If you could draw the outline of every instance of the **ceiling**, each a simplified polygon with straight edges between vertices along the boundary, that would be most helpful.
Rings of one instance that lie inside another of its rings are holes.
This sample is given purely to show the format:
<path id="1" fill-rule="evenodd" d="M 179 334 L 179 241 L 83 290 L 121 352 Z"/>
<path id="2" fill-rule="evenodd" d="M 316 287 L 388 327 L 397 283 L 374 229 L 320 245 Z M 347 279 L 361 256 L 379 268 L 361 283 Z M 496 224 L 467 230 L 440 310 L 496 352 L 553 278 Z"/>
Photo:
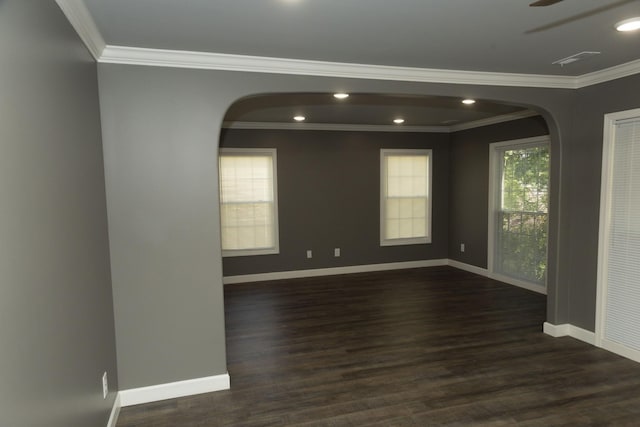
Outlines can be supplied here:
<path id="1" fill-rule="evenodd" d="M 568 76 L 581 76 L 640 59 L 640 33 L 620 33 L 613 28 L 616 22 L 640 15 L 640 0 L 566 0 L 548 7 L 528 7 L 533 0 L 153 0 L 84 0 L 107 45 L 348 63 L 433 69 Z M 444 98 L 379 97 L 369 94 L 349 97 L 348 103 L 325 102 L 320 94 L 300 94 L 287 97 L 249 100 L 230 111 L 232 121 L 290 121 L 292 111 L 304 105 L 319 114 L 307 114 L 309 121 L 342 123 L 387 124 L 391 115 L 404 114 L 416 125 L 435 125 L 454 120 L 460 123 L 513 112 L 516 108 L 480 102 L 471 108 L 459 104 L 459 100 Z M 551 64 L 558 60 L 584 51 L 594 51 L 602 53 L 564 66 Z M 264 109 L 256 108 L 262 101 Z"/>
<path id="2" fill-rule="evenodd" d="M 232 127 L 239 122 L 250 123 L 254 127 L 260 127 L 259 123 L 290 123 L 295 115 L 301 115 L 314 124 L 347 124 L 359 126 L 392 125 L 395 118 L 404 118 L 403 128 L 426 127 L 452 127 L 467 123 L 482 121 L 496 117 L 521 117 L 526 110 L 521 107 L 480 100 L 470 107 L 461 103 L 461 99 L 456 97 L 430 96 L 409 96 L 354 93 L 344 100 L 335 99 L 332 94 L 320 93 L 296 93 L 263 95 L 245 98 L 238 101 L 228 110 L 225 119 L 227 126 Z"/>

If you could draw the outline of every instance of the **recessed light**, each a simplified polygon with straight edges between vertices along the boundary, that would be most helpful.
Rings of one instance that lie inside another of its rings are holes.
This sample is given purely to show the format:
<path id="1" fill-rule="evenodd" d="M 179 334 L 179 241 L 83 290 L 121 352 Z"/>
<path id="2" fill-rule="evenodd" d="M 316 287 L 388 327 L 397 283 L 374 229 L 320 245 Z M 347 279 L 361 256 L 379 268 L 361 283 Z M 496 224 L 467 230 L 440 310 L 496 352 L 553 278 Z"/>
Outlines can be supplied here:
<path id="1" fill-rule="evenodd" d="M 293 117 L 294 120 L 300 122 L 305 121 L 306 119 L 306 117 L 301 115 L 296 115 L 298 116 Z"/>
<path id="2" fill-rule="evenodd" d="M 477 102 L 473 99 L 465 99 L 461 102 L 466 105 L 471 105 L 476 103 Z"/>
<path id="3" fill-rule="evenodd" d="M 397 118 L 392 121 L 396 124 L 402 124 L 406 121 L 405 120 L 401 118 Z"/>
<path id="4" fill-rule="evenodd" d="M 627 19 L 617 23 L 616 25 L 616 29 L 621 32 L 635 31 L 636 30 L 640 29 L 640 17 L 637 17 L 633 18 Z"/>
<path id="5" fill-rule="evenodd" d="M 335 93 L 333 96 L 338 99 L 345 99 L 349 97 L 349 94 L 347 93 Z"/>

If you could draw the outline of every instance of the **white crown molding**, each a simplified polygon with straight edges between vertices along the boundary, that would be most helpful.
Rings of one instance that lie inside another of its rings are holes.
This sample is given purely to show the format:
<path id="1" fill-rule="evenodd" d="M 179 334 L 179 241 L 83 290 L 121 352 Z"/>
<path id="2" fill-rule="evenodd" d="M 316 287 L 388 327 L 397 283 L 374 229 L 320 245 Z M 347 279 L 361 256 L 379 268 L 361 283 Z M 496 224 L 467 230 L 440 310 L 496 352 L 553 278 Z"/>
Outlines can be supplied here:
<path id="1" fill-rule="evenodd" d="M 621 78 L 626 77 L 640 73 L 640 59 L 615 66 L 602 70 L 582 75 L 576 78 L 576 88 L 582 88 L 603 83 Z"/>
<path id="2" fill-rule="evenodd" d="M 67 18 L 80 37 L 95 59 L 99 60 L 102 55 L 105 48 L 106 44 L 83 0 L 56 0 L 56 2 Z"/>
<path id="3" fill-rule="evenodd" d="M 433 133 L 450 133 L 450 127 L 444 126 L 416 126 L 394 125 L 373 125 L 351 124 L 317 123 L 298 123 L 276 122 L 223 122 L 222 128 L 231 129 L 248 129 L 271 130 L 298 130 L 331 131 L 384 132 L 410 132 Z"/>
<path id="4" fill-rule="evenodd" d="M 427 126 L 367 125 L 345 124 L 321 123 L 299 123 L 277 122 L 223 122 L 222 128 L 229 129 L 277 130 L 303 130 L 326 131 L 387 132 L 407 132 L 430 133 L 449 133 L 481 127 L 531 117 L 538 116 L 539 113 L 529 110 L 525 111 L 497 116 L 452 126 Z"/>
<path id="5" fill-rule="evenodd" d="M 524 111 L 497 116 L 488 118 L 460 124 L 450 126 L 450 131 L 455 132 L 502 123 L 510 121 L 517 120 L 530 117 L 539 116 L 540 114 L 534 111 L 530 110 L 524 110 Z"/>
<path id="6" fill-rule="evenodd" d="M 107 45 L 99 61 L 105 63 L 167 67 L 217 70 L 331 77 L 436 83 L 551 88 L 575 88 L 575 78 L 563 76 L 450 70 L 330 62 L 240 55 L 171 50 L 152 49 Z"/>
<path id="7" fill-rule="evenodd" d="M 571 89 L 577 89 L 640 73 L 640 59 L 576 77 L 568 76 L 469 71 L 357 64 L 228 54 L 143 48 L 110 45 L 106 44 L 83 0 L 55 0 L 98 62 L 107 63 L 201 69 L 331 77 L 437 83 Z"/>

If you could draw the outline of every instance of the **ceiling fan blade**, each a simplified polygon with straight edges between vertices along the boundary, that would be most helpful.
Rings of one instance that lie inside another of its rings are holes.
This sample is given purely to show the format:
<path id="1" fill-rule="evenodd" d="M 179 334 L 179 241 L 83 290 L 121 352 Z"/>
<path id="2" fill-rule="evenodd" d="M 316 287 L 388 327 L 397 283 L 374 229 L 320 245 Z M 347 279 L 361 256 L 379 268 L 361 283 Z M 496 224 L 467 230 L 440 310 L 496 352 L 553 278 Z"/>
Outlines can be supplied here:
<path id="1" fill-rule="evenodd" d="M 532 3 L 529 5 L 532 7 L 536 7 L 549 6 L 558 3 L 563 0 L 539 0 Z"/>

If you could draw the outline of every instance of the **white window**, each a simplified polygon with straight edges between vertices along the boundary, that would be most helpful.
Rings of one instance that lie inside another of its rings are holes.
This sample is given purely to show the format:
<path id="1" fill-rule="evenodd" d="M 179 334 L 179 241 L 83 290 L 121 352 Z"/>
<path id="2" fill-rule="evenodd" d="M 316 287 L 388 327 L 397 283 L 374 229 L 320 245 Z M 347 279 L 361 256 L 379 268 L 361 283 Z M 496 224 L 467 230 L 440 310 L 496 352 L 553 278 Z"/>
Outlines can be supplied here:
<path id="1" fill-rule="evenodd" d="M 274 254 L 279 252 L 277 210 L 276 149 L 233 149 L 221 149 L 219 158 L 220 182 L 221 235 L 223 256 L 234 256 Z"/>
<path id="2" fill-rule="evenodd" d="M 431 150 L 407 150 L 381 149 L 381 207 L 380 230 L 380 242 L 382 246 L 431 243 L 431 183 L 432 155 Z"/>
<path id="3" fill-rule="evenodd" d="M 542 136 L 518 140 L 490 144 L 489 222 L 488 241 L 488 268 L 492 278 L 540 293 L 546 293 L 547 256 L 550 153 L 549 136 Z"/>

